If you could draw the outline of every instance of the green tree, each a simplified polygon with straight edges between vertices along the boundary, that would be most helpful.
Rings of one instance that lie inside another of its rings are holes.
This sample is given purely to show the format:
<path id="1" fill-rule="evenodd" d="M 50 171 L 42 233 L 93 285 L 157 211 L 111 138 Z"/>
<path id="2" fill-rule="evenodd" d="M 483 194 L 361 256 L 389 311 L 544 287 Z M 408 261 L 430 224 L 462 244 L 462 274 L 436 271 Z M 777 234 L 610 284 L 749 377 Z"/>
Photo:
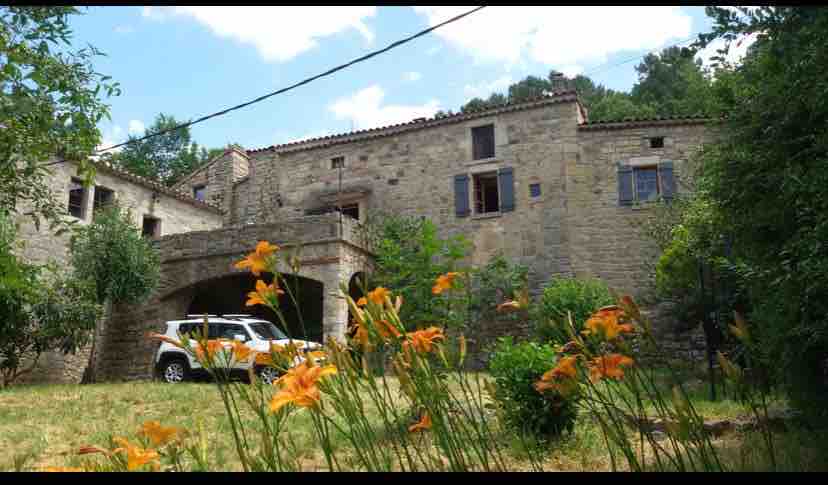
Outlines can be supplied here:
<path id="1" fill-rule="evenodd" d="M 33 370 L 44 352 L 60 351 L 66 354 L 73 353 L 88 342 L 94 323 L 100 316 L 100 306 L 94 303 L 89 287 L 80 280 L 20 261 L 12 252 L 16 233 L 8 216 L 0 212 L 0 388 L 6 387 Z"/>
<path id="2" fill-rule="evenodd" d="M 710 112 L 713 104 L 709 76 L 702 67 L 701 60 L 695 58 L 697 50 L 693 48 L 672 46 L 665 49 L 658 54 L 648 54 L 636 68 L 640 79 L 632 88 L 631 97 L 637 106 L 653 105 L 660 116 L 704 114 Z"/>
<path id="3" fill-rule="evenodd" d="M 776 370 L 777 381 L 786 388 L 797 406 L 823 414 L 828 407 L 828 387 L 826 383 L 828 355 L 828 257 L 828 157 L 828 75 L 828 11 L 818 8 L 794 7 L 769 7 L 733 9 L 710 7 L 706 10 L 713 21 L 712 34 L 700 36 L 700 47 L 722 38 L 728 45 L 748 33 L 757 37 L 741 66 L 732 66 L 720 58 L 714 91 L 717 104 L 728 114 L 720 126 L 720 137 L 704 150 L 698 181 L 697 197 L 703 202 L 707 234 L 689 228 L 689 235 L 697 240 L 731 241 L 731 254 L 723 263 L 737 274 L 750 303 L 753 338 L 761 342 L 763 366 Z"/>
<path id="4" fill-rule="evenodd" d="M 121 94 L 117 83 L 108 82 L 110 78 L 95 71 L 91 61 L 102 53 L 91 46 L 75 51 L 71 51 L 69 17 L 80 13 L 77 8 L 52 6 L 42 7 L 2 6 L 0 10 L 0 209 L 9 212 L 24 210 L 39 227 L 42 218 L 53 224 L 61 224 L 64 208 L 54 200 L 45 181 L 49 174 L 49 159 L 56 157 L 77 162 L 88 181 L 95 174 L 87 160 L 101 140 L 97 123 L 109 115 L 109 108 L 98 98 L 102 91 L 108 96 Z"/>
<path id="5" fill-rule="evenodd" d="M 104 306 L 104 317 L 99 321 L 104 323 L 110 315 L 112 305 L 125 304 L 136 304 L 147 298 L 158 285 L 160 274 L 160 262 L 158 254 L 147 239 L 143 238 L 134 222 L 130 211 L 120 208 L 116 203 L 105 209 L 97 212 L 92 223 L 77 229 L 71 240 L 70 249 L 72 267 L 79 278 L 89 283 L 94 289 L 96 302 Z M 84 382 L 95 382 L 96 335 L 100 332 L 102 323 L 98 323 L 95 328 L 89 362 L 84 378 Z"/>
<path id="6" fill-rule="evenodd" d="M 114 154 L 110 157 L 110 162 L 114 165 L 131 173 L 155 180 L 168 185 L 172 185 L 181 177 L 193 171 L 210 157 L 221 149 L 208 150 L 193 141 L 189 127 L 184 127 L 140 142 L 136 141 L 141 137 L 171 129 L 183 123 L 173 116 L 161 113 L 156 118 L 152 125 L 146 128 L 144 134 L 140 136 L 129 136 L 129 142 L 120 153 Z"/>

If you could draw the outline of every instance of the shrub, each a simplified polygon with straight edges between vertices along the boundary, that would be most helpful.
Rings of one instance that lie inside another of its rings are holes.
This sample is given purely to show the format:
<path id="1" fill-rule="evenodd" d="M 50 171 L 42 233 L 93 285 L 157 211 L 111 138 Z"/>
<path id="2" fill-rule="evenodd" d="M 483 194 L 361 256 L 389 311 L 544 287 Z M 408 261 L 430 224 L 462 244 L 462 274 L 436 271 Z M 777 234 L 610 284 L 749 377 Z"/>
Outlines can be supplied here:
<path id="1" fill-rule="evenodd" d="M 576 415 L 575 399 L 571 397 L 565 399 L 560 394 L 554 393 L 541 394 L 535 389 L 534 385 L 546 371 L 555 365 L 557 360 L 555 352 L 550 345 L 531 342 L 515 344 L 509 336 L 499 339 L 489 362 L 489 370 L 495 381 L 495 397 L 507 424 L 517 433 L 530 433 L 536 437 L 542 438 L 558 436 L 565 430 L 571 432 L 574 426 Z"/>
<path id="2" fill-rule="evenodd" d="M 571 313 L 576 330 L 583 330 L 585 322 L 595 310 L 608 305 L 612 305 L 614 301 L 609 289 L 602 281 L 594 279 L 555 279 L 544 289 L 541 301 L 533 310 L 536 337 L 541 341 L 562 344 L 569 341 L 570 337 L 565 328 L 568 313 Z"/>

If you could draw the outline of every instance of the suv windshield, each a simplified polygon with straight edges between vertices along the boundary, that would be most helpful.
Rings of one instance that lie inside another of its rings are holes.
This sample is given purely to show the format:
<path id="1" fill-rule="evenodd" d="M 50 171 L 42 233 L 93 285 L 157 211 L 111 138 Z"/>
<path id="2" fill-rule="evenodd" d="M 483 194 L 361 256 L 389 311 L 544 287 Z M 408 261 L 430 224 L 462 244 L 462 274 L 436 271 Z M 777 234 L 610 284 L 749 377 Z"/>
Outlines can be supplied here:
<path id="1" fill-rule="evenodd" d="M 258 339 L 263 340 L 272 340 L 287 339 L 288 337 L 272 323 L 268 322 L 255 322 L 248 325 Z"/>

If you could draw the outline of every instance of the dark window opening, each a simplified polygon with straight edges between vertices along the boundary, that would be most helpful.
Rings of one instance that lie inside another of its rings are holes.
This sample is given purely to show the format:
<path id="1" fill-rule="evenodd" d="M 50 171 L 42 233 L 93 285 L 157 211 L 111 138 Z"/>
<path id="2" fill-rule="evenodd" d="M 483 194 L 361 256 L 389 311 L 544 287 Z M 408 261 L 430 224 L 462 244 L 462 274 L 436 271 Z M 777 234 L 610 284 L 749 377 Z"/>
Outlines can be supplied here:
<path id="1" fill-rule="evenodd" d="M 206 185 L 200 185 L 198 186 L 194 186 L 193 189 L 193 196 L 196 200 L 203 201 L 205 200 L 206 192 Z"/>
<path id="2" fill-rule="evenodd" d="M 530 190 L 530 196 L 533 197 L 539 197 L 541 194 L 541 185 L 538 183 L 533 183 L 535 184 L 530 184 L 529 188 Z"/>
<path id="3" fill-rule="evenodd" d="M 359 220 L 359 204 L 352 204 L 348 205 L 344 205 L 340 208 L 343 215 L 348 216 L 357 220 Z"/>
<path id="4" fill-rule="evenodd" d="M 663 148 L 664 146 L 664 137 L 653 137 L 649 139 L 650 148 L 658 149 L 659 148 Z"/>
<path id="5" fill-rule="evenodd" d="M 635 198 L 639 201 L 646 201 L 657 198 L 660 192 L 660 187 L 658 177 L 658 171 L 656 166 L 649 166 L 647 167 L 634 167 L 633 173 L 634 175 L 634 184 L 636 193 Z"/>
<path id="6" fill-rule="evenodd" d="M 495 156 L 495 149 L 494 124 L 472 128 L 473 155 L 473 159 L 476 160 L 492 158 Z"/>
<path id="7" fill-rule="evenodd" d="M 102 186 L 96 186 L 95 188 L 93 206 L 93 211 L 97 211 L 104 208 L 108 206 L 113 202 L 114 198 L 114 191 Z"/>
<path id="8" fill-rule="evenodd" d="M 68 213 L 74 217 L 80 219 L 84 219 L 84 212 L 86 190 L 83 186 L 82 182 L 78 179 L 72 178 L 69 186 L 69 190 Z"/>
<path id="9" fill-rule="evenodd" d="M 148 216 L 144 216 L 143 218 L 142 235 L 145 237 L 154 238 L 160 236 L 160 219 L 154 217 Z"/>
<path id="10" fill-rule="evenodd" d="M 336 169 L 345 168 L 345 162 L 344 157 L 336 157 L 331 159 L 331 169 Z"/>
<path id="11" fill-rule="evenodd" d="M 474 191 L 475 209 L 476 213 L 481 214 L 499 212 L 499 201 L 498 180 L 496 172 L 474 175 Z"/>

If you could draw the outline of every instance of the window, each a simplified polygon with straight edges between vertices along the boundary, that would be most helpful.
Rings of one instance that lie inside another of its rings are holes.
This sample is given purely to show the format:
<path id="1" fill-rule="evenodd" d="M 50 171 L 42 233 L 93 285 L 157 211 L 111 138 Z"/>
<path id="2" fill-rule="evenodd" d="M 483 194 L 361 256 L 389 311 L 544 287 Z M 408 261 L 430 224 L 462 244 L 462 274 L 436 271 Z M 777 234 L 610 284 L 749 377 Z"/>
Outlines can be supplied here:
<path id="1" fill-rule="evenodd" d="M 145 237 L 154 238 L 160 236 L 160 219 L 153 217 L 144 215 L 143 219 L 142 234 Z"/>
<path id="2" fill-rule="evenodd" d="M 473 160 L 487 159 L 495 157 L 495 147 L 494 124 L 472 128 Z"/>
<path id="3" fill-rule="evenodd" d="M 529 185 L 530 193 L 530 197 L 540 197 L 541 193 L 541 185 L 538 183 L 534 183 Z"/>
<path id="4" fill-rule="evenodd" d="M 480 214 L 495 213 L 500 211 L 499 202 L 498 177 L 496 172 L 473 175 L 475 209 L 475 213 Z"/>
<path id="5" fill-rule="evenodd" d="M 634 167 L 633 171 L 635 192 L 635 199 L 639 201 L 645 201 L 657 198 L 660 192 L 659 180 L 657 166 L 648 166 L 646 167 Z"/>
<path id="6" fill-rule="evenodd" d="M 106 207 L 112 203 L 114 199 L 114 191 L 102 186 L 96 186 L 95 188 L 93 206 L 93 211 L 98 211 L 98 210 Z"/>
<path id="7" fill-rule="evenodd" d="M 194 186 L 193 189 L 193 196 L 196 200 L 203 201 L 205 200 L 206 190 L 206 185 L 200 185 L 198 186 Z"/>
<path id="8" fill-rule="evenodd" d="M 268 322 L 257 322 L 249 324 L 249 327 L 259 340 L 272 340 L 287 339 L 288 337 L 272 323 Z"/>
<path id="9" fill-rule="evenodd" d="M 650 148 L 657 149 L 663 148 L 664 146 L 664 137 L 651 137 L 653 138 L 649 138 L 649 144 Z"/>
<path id="10" fill-rule="evenodd" d="M 72 178 L 70 182 L 69 189 L 68 212 L 71 215 L 79 219 L 84 219 L 86 199 L 86 190 L 83 186 L 82 182 L 78 179 Z"/>
<path id="11" fill-rule="evenodd" d="M 234 340 L 236 335 L 243 335 L 246 341 L 250 339 L 250 337 L 245 329 L 243 325 L 229 324 L 219 324 L 219 330 L 220 334 L 219 338 L 222 338 L 230 340 Z"/>
<path id="12" fill-rule="evenodd" d="M 345 168 L 345 162 L 344 157 L 336 157 L 331 159 L 331 169 L 341 169 Z"/>
<path id="13" fill-rule="evenodd" d="M 342 205 L 341 210 L 342 214 L 348 216 L 357 220 L 359 220 L 359 204 L 351 204 L 347 205 Z"/>

